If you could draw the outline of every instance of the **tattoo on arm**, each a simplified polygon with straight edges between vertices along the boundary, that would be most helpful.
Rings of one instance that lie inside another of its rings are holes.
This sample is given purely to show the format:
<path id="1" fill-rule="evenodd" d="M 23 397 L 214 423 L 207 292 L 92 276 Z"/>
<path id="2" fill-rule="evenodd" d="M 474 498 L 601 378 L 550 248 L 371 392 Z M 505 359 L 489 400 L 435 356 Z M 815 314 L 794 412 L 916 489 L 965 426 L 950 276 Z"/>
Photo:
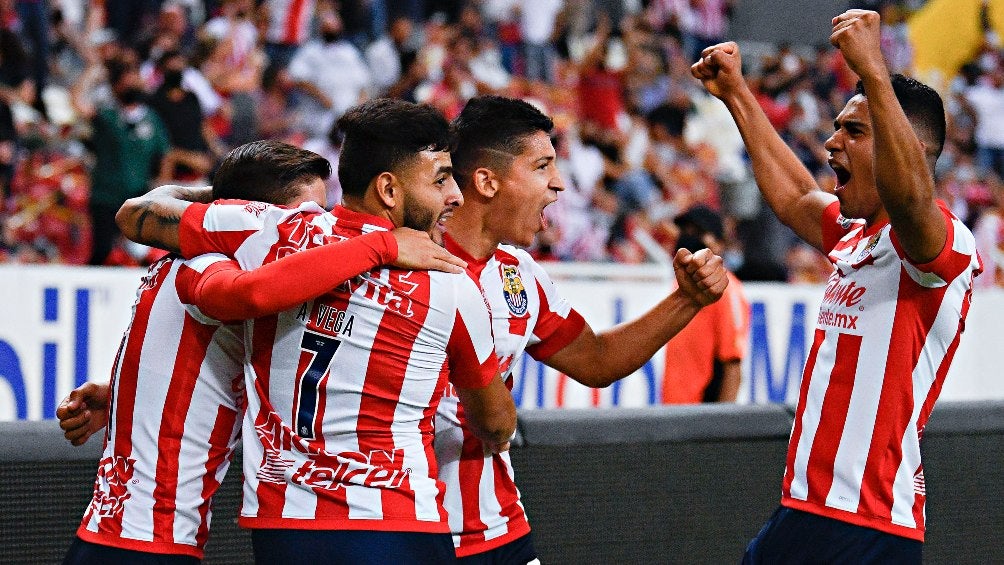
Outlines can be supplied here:
<path id="1" fill-rule="evenodd" d="M 139 243 L 149 245 L 176 252 L 180 251 L 177 235 L 181 217 L 176 210 L 163 206 L 158 206 L 152 201 L 147 201 L 142 204 L 140 208 L 142 210 L 136 222 L 136 233 Z M 143 230 L 149 218 L 151 222 L 149 233 L 144 234 Z"/>

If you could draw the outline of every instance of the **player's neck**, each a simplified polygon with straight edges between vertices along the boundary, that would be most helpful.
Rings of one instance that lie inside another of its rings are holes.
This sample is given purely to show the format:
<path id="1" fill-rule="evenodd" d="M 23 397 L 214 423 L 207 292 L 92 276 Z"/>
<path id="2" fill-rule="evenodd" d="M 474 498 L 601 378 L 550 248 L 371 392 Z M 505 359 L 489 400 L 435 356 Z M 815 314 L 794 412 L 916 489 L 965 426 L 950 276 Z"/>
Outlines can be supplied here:
<path id="1" fill-rule="evenodd" d="M 385 219 L 391 222 L 391 224 L 396 226 L 390 210 L 381 204 L 379 200 L 368 192 L 365 197 L 343 196 L 342 206 L 346 209 L 356 213 L 365 214 Z"/>
<path id="2" fill-rule="evenodd" d="M 477 259 L 484 259 L 492 255 L 500 243 L 486 224 L 484 211 L 478 203 L 468 200 L 465 204 L 456 210 L 447 225 L 447 232 L 453 241 L 471 256 Z"/>

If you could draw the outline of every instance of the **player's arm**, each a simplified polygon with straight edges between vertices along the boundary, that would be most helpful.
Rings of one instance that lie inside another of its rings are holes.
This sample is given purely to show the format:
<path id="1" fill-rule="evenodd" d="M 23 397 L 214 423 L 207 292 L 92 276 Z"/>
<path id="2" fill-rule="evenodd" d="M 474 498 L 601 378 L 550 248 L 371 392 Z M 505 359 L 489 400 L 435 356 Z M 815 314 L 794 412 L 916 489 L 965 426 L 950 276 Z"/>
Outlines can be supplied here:
<path id="1" fill-rule="evenodd" d="M 840 49 L 849 66 L 861 78 L 871 115 L 874 149 L 874 172 L 879 196 L 906 255 L 915 263 L 926 263 L 936 258 L 942 250 L 947 240 L 947 229 L 945 219 L 934 198 L 934 182 L 929 161 L 934 155 L 917 136 L 895 95 L 880 47 L 880 18 L 877 12 L 862 10 L 850 10 L 833 19 L 833 31 L 830 38 L 831 43 Z"/>
<path id="2" fill-rule="evenodd" d="M 490 314 L 480 290 L 472 280 L 466 277 L 454 277 L 454 292 L 457 298 L 454 322 L 446 348 L 450 380 L 454 387 L 467 419 L 468 428 L 482 441 L 487 452 L 499 452 L 508 449 L 508 443 L 516 430 L 516 410 L 511 394 L 499 375 L 499 362 L 495 350 Z"/>
<path id="3" fill-rule="evenodd" d="M 819 188 L 812 175 L 774 129 L 742 76 L 740 51 L 736 43 L 728 42 L 705 48 L 700 59 L 690 68 L 694 77 L 699 79 L 710 93 L 724 102 L 738 127 L 751 160 L 754 176 L 764 198 L 781 221 L 790 227 L 805 241 L 821 251 L 823 244 L 822 222 L 823 210 L 837 198 Z"/>
<path id="4" fill-rule="evenodd" d="M 58 406 L 56 412 L 60 427 L 64 433 L 64 437 L 74 446 L 82 445 L 95 433 L 99 431 L 107 425 L 108 413 L 108 403 L 110 389 L 108 383 L 95 383 L 89 382 L 83 384 L 72 391 Z"/>
<path id="5" fill-rule="evenodd" d="M 718 398 L 718 402 L 735 402 L 737 398 L 739 389 L 741 382 L 741 360 L 730 360 L 722 362 L 722 381 Z"/>
<path id="6" fill-rule="evenodd" d="M 566 374 L 574 380 L 591 387 L 605 387 L 637 370 L 686 325 L 705 306 L 719 299 L 728 285 L 728 280 L 720 257 L 705 249 L 693 254 L 682 248 L 674 258 L 674 268 L 679 286 L 676 290 L 639 318 L 596 334 L 587 323 L 576 338 L 564 347 L 543 360 L 548 365 Z"/>
<path id="7" fill-rule="evenodd" d="M 228 321 L 250 319 L 282 312 L 321 295 L 354 277 L 382 265 L 399 263 L 399 247 L 409 248 L 407 262 L 418 262 L 425 268 L 438 268 L 458 273 L 463 272 L 463 262 L 432 242 L 427 233 L 400 227 L 392 232 L 380 231 L 290 254 L 250 271 L 242 271 L 237 261 L 210 259 L 204 262 L 197 258 L 186 264 L 178 274 L 178 292 L 183 303 L 196 305 L 201 312 L 218 320 Z M 203 263 L 213 261 L 202 269 Z"/>
<path id="8" fill-rule="evenodd" d="M 487 452 L 498 453 L 509 449 L 509 442 L 516 430 L 516 408 L 510 392 L 497 373 L 487 386 L 480 388 L 471 388 L 455 387 L 457 395 L 467 417 L 471 430 L 482 441 Z"/>
<path id="9" fill-rule="evenodd" d="M 116 223 L 125 237 L 136 242 L 174 252 L 179 252 L 178 226 L 184 212 L 192 202 L 212 202 L 212 187 L 186 187 L 174 185 L 166 185 L 154 189 L 144 195 L 132 198 L 126 201 L 116 214 Z"/>

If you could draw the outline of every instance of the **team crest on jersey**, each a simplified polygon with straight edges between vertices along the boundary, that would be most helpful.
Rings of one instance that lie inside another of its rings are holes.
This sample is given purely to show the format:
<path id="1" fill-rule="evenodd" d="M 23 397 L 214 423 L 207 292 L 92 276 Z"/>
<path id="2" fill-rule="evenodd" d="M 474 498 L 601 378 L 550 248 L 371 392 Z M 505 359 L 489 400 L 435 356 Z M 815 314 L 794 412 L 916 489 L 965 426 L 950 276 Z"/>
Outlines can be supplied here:
<path id="1" fill-rule="evenodd" d="M 517 267 L 513 266 L 502 265 L 503 293 L 507 304 L 511 312 L 517 316 L 522 316 L 527 312 L 528 304 L 528 297 Z"/>
<path id="2" fill-rule="evenodd" d="M 877 246 L 880 240 L 881 230 L 874 234 L 869 240 L 867 244 L 861 251 L 858 255 L 857 260 L 860 261 L 869 255 Z"/>
<path id="3" fill-rule="evenodd" d="M 256 216 L 260 216 L 261 213 L 268 209 L 268 204 L 261 202 L 254 201 L 248 202 L 245 206 L 245 211 Z"/>

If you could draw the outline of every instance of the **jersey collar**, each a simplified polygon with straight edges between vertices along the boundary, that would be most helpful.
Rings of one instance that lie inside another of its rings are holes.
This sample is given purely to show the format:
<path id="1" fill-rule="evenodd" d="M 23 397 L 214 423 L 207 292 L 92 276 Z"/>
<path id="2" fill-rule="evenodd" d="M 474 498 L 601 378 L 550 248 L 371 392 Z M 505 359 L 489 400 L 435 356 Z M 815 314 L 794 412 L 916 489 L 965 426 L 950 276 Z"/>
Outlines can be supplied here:
<path id="1" fill-rule="evenodd" d="M 351 210 L 341 205 L 336 205 L 332 212 L 340 221 L 351 224 L 355 224 L 362 228 L 363 224 L 385 230 L 393 230 L 396 226 L 388 219 L 362 212 Z"/>
<path id="2" fill-rule="evenodd" d="M 450 237 L 449 233 L 443 233 L 443 244 L 444 248 L 454 255 L 467 262 L 467 270 L 477 276 L 479 276 L 483 269 L 492 258 L 494 254 L 488 256 L 484 258 L 476 258 L 471 255 L 465 250 L 454 240 Z"/>

